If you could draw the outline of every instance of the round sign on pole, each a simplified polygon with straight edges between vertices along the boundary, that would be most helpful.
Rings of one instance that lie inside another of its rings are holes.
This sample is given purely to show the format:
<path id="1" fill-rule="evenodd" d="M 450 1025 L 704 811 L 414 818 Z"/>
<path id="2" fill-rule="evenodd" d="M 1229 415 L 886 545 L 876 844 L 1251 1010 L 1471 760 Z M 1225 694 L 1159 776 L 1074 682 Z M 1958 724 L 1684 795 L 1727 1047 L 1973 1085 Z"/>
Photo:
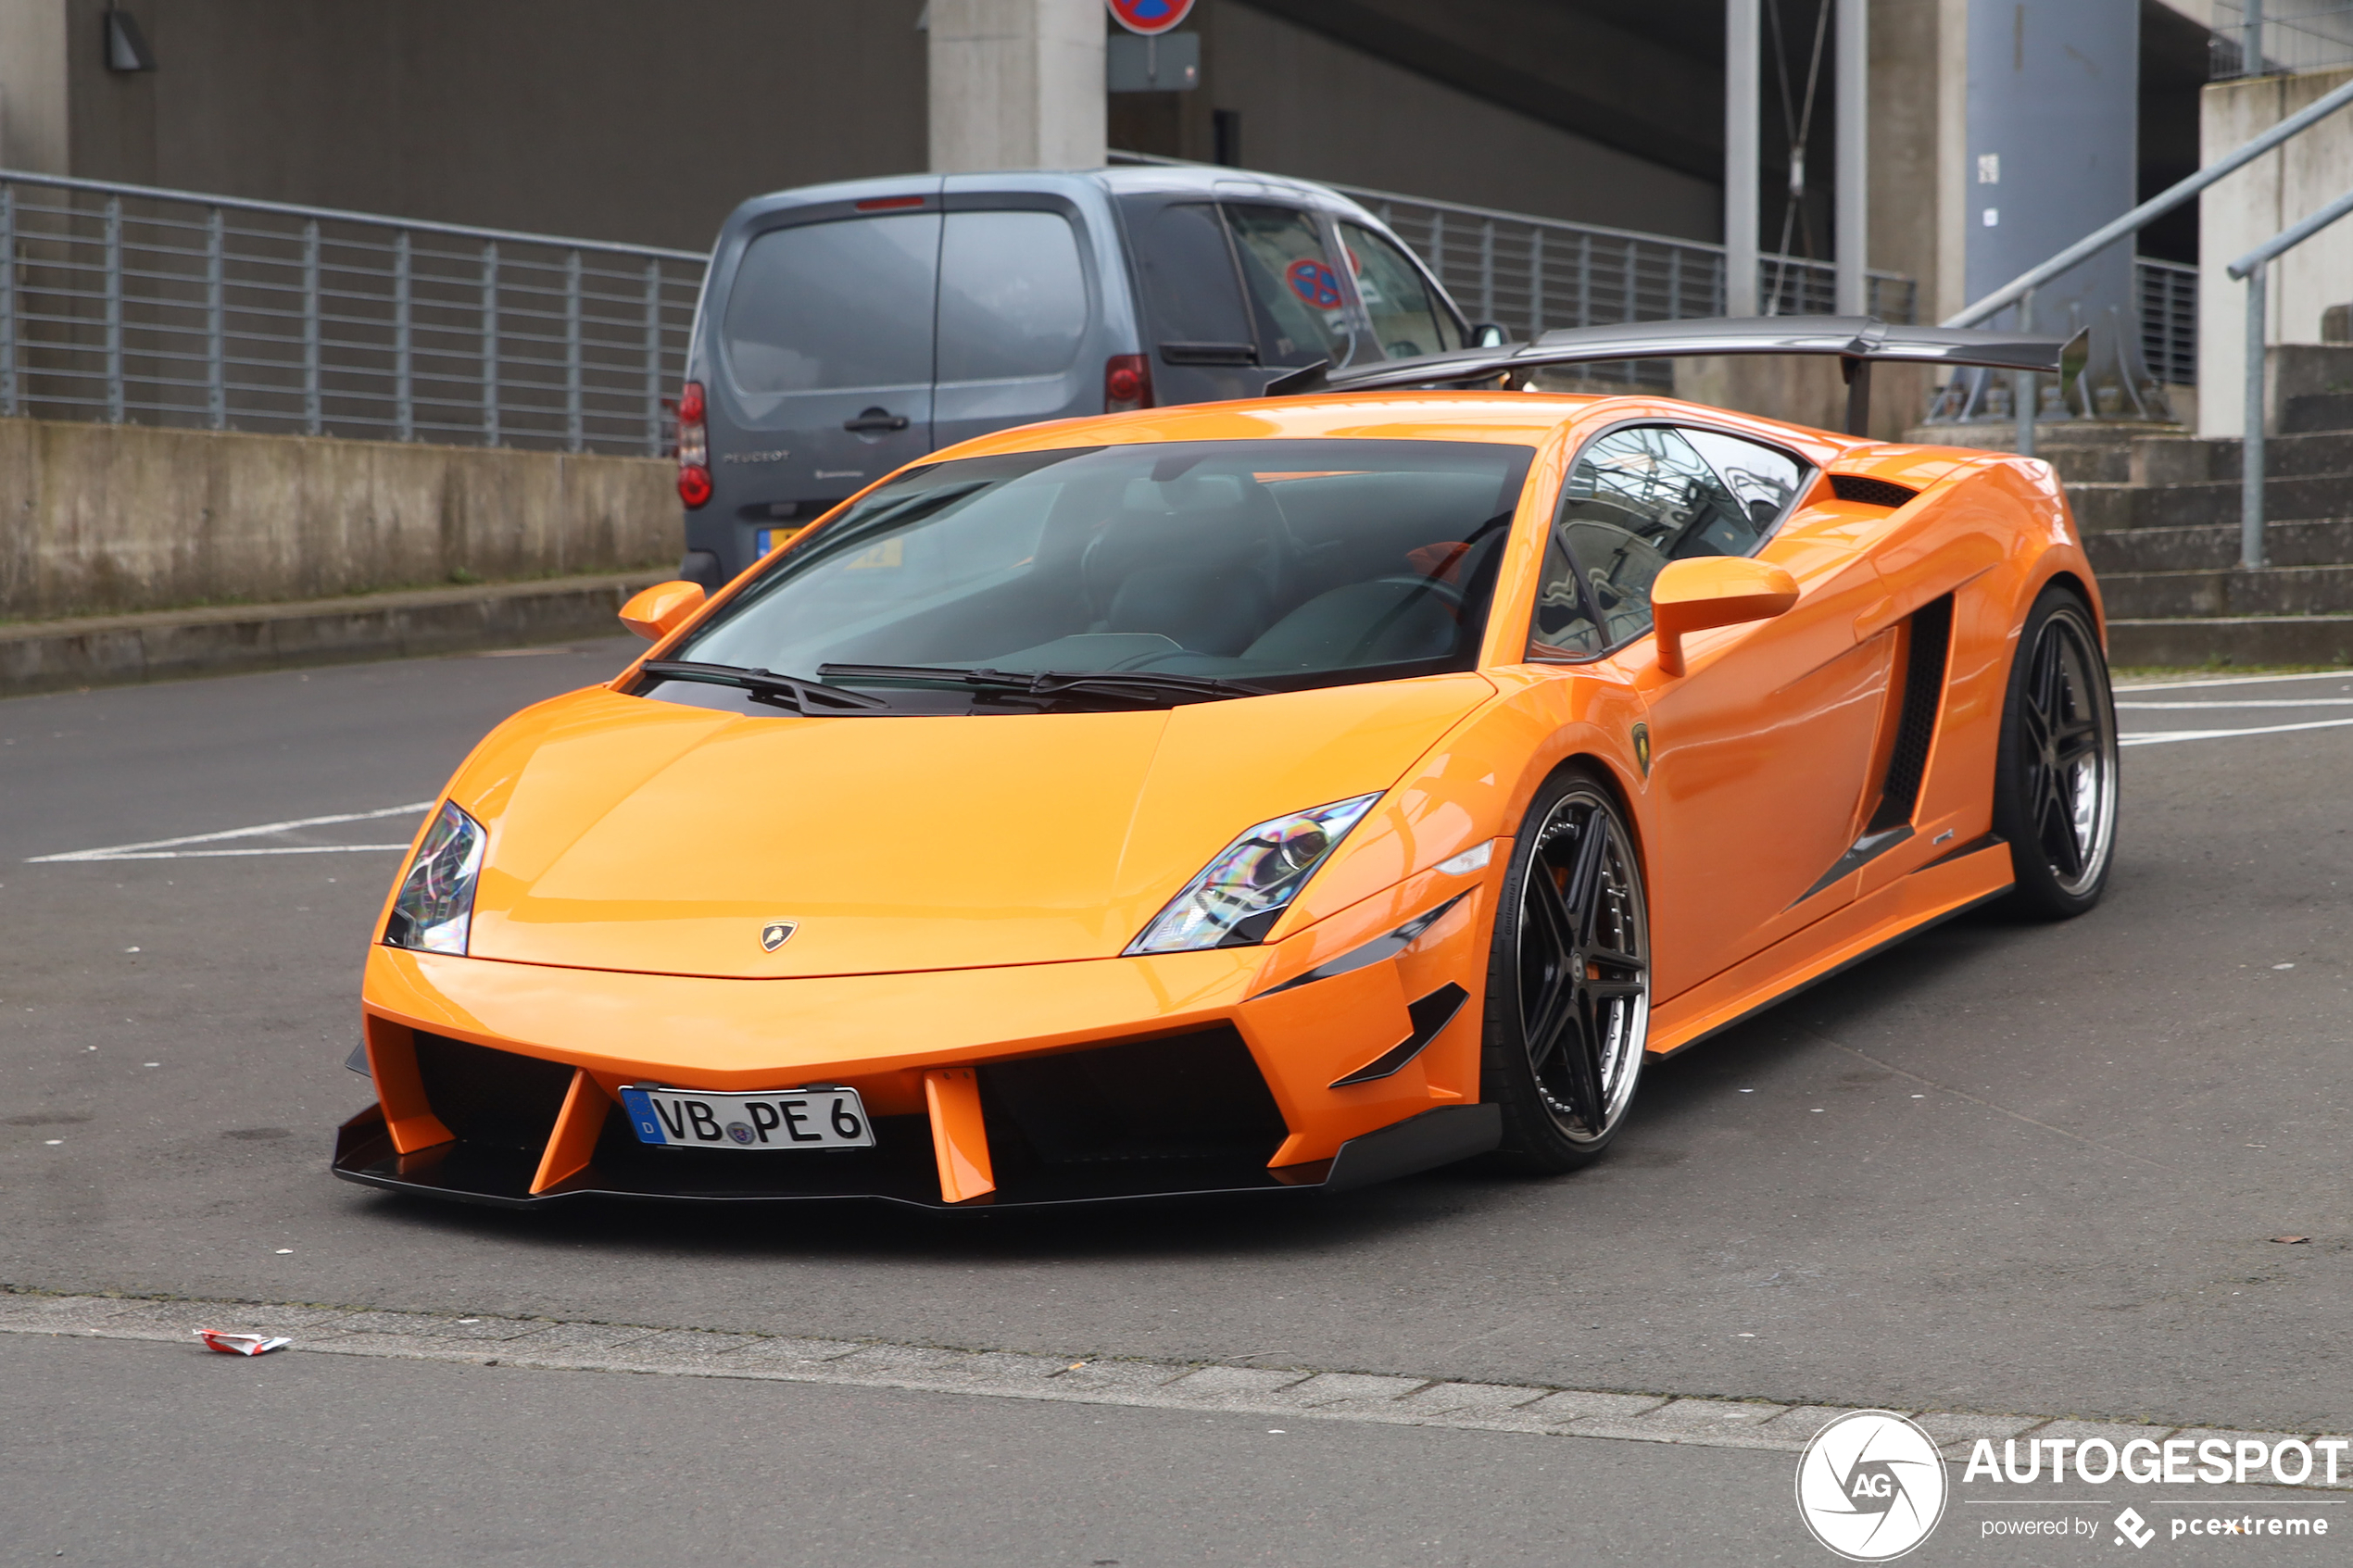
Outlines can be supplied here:
<path id="1" fill-rule="evenodd" d="M 1189 15 L 1195 0 L 1105 0 L 1109 9 L 1123 27 L 1134 33 L 1151 35 L 1164 33 L 1178 26 Z"/>

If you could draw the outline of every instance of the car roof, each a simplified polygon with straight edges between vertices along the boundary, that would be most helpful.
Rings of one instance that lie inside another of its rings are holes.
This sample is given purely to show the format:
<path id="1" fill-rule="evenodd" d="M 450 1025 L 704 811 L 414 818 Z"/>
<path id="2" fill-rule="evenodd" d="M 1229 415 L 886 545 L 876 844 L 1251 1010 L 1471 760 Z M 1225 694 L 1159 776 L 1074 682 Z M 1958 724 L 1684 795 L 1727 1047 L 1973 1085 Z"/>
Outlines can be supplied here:
<path id="1" fill-rule="evenodd" d="M 1061 170 L 1000 170 L 943 175 L 936 173 L 898 175 L 784 189 L 747 198 L 730 214 L 728 228 L 797 207 L 939 193 L 945 184 L 961 193 L 990 190 L 1036 191 L 1088 183 L 1108 194 L 1190 194 L 1230 199 L 1269 198 L 1291 200 L 1344 214 L 1386 228 L 1366 208 L 1339 192 L 1313 182 L 1243 169 L 1191 164 L 1154 164 Z"/>

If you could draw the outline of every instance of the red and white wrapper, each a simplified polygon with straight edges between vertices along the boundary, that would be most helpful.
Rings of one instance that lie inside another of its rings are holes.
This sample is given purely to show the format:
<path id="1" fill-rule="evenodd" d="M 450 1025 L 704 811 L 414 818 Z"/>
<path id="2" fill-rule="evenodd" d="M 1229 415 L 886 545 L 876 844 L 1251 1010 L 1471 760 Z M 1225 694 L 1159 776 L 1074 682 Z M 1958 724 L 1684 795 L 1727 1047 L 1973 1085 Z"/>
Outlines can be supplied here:
<path id="1" fill-rule="evenodd" d="M 198 1328 L 195 1333 L 209 1348 L 226 1354 L 255 1356 L 270 1352 L 285 1347 L 292 1342 L 289 1337 Z"/>

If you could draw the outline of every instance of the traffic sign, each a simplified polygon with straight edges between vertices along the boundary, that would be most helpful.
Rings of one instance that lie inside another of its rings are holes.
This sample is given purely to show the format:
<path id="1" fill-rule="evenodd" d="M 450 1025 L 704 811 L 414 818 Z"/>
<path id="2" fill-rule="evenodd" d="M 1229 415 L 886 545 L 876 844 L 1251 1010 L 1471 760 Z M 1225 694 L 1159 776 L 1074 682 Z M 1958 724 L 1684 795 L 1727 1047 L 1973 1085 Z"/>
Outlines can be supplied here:
<path id="1" fill-rule="evenodd" d="M 1167 32 L 1186 19 L 1193 6 L 1194 0 L 1105 0 L 1108 7 L 1118 21 L 1131 32 L 1151 35 Z"/>

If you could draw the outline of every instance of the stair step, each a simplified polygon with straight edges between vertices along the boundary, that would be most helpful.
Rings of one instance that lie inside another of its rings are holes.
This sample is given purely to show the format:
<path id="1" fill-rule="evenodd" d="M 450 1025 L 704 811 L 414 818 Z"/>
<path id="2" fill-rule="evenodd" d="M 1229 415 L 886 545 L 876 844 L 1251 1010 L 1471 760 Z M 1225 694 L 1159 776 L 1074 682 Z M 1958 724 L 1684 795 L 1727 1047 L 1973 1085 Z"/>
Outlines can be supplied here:
<path id="1" fill-rule="evenodd" d="M 2232 569 L 2238 562 L 2241 542 L 2236 521 L 2228 523 L 2179 528 L 2129 529 L 2085 534 L 2086 554 L 2104 583 L 2110 573 L 2162 572 Z M 2264 554 L 2275 567 L 2325 566 L 2353 563 L 2353 517 L 2266 523 Z"/>
<path id="2" fill-rule="evenodd" d="M 2235 438 L 2152 437 L 2133 444 L 2125 473 L 2115 477 L 2143 484 L 2160 485 L 2218 482 L 2237 483 L 2242 475 L 2243 443 Z M 2331 432 L 2271 436 L 2265 444 L 2266 480 L 2353 471 L 2353 432 Z M 2111 476 L 2086 472 L 2084 480 L 2102 480 Z M 2076 478 L 2062 469 L 2062 480 Z"/>
<path id="3" fill-rule="evenodd" d="M 2269 568 L 2252 572 L 2240 569 L 2099 573 L 2099 588 L 2108 614 L 2120 619 L 2205 617 L 2288 616 L 2353 613 L 2353 564 Z"/>
<path id="4" fill-rule="evenodd" d="M 2332 392 L 2292 395 L 2285 400 L 2280 421 L 2282 433 L 2353 431 L 2353 393 Z"/>
<path id="5" fill-rule="evenodd" d="M 2240 511 L 2240 486 L 2235 483 L 2216 482 L 2154 486 L 2107 483 L 2070 483 L 2065 487 L 2079 526 L 2087 533 L 2142 528 L 2172 528 L 2235 524 Z M 2272 478 L 2267 471 L 2265 493 L 2267 520 L 2285 521 L 2353 516 L 2353 471 Z"/>
<path id="6" fill-rule="evenodd" d="M 2116 666 L 2182 668 L 2264 665 L 2353 665 L 2353 614 L 2334 615 L 2224 617 L 2145 620 L 2112 619 L 2108 623 L 2109 658 Z"/>

